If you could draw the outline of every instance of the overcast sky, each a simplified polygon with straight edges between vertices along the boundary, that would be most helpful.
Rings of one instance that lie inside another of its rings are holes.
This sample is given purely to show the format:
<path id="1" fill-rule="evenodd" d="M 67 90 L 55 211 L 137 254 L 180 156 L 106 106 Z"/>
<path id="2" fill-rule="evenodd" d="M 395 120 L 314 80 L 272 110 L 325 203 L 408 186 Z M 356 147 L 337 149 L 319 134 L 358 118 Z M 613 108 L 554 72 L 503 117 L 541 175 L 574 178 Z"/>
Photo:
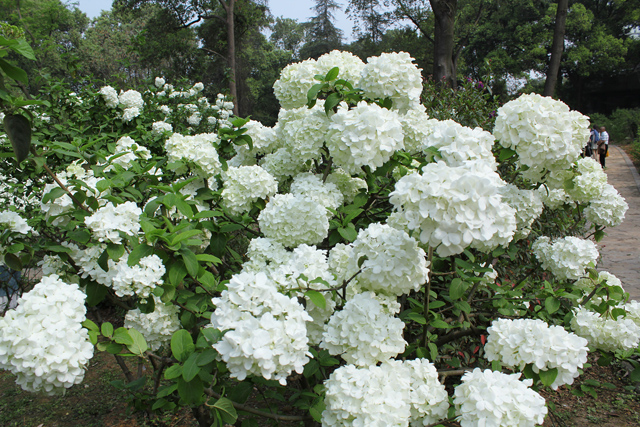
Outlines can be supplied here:
<path id="1" fill-rule="evenodd" d="M 300 22 L 306 21 L 315 14 L 311 9 L 314 5 L 314 0 L 269 0 L 268 4 L 273 16 L 277 17 L 282 16 L 286 18 L 291 18 L 296 19 Z M 91 18 L 98 17 L 102 10 L 107 10 L 111 9 L 112 0 L 75 0 L 78 4 L 79 9 L 86 13 Z M 352 27 L 353 25 L 344 12 L 347 2 L 338 0 L 337 3 L 342 6 L 343 10 L 336 13 L 336 26 L 342 30 L 347 41 L 351 40 Z"/>

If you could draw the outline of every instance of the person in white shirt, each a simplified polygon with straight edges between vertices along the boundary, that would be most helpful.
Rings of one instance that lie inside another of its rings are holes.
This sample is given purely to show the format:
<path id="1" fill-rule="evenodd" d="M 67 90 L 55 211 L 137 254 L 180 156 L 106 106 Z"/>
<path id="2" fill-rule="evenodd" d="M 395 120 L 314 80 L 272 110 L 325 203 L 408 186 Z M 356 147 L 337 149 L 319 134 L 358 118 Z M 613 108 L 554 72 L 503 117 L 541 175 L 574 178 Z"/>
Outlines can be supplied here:
<path id="1" fill-rule="evenodd" d="M 600 163 L 603 169 L 605 168 L 605 163 L 606 157 L 608 150 L 609 139 L 609 135 L 606 131 L 606 129 L 603 125 L 600 129 L 600 139 L 598 142 L 598 152 Z"/>

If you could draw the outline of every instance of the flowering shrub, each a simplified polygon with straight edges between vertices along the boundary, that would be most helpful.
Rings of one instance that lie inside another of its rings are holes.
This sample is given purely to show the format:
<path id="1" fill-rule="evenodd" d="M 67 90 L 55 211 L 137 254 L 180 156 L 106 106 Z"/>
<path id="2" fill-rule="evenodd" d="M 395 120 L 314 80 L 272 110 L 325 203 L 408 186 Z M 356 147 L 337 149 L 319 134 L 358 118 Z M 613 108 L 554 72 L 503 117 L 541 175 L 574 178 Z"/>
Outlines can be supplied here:
<path id="1" fill-rule="evenodd" d="M 100 351 L 136 358 L 149 366 L 138 375 L 125 371 L 129 389 L 135 391 L 136 406 L 159 412 L 192 406 L 201 425 L 260 424 L 259 415 L 334 425 L 427 425 L 458 416 L 461 425 L 535 425 L 546 415 L 543 398 L 528 388 L 571 384 L 587 353 L 583 341 L 562 328 L 583 329 L 583 307 L 608 322 L 606 331 L 626 325 L 624 291 L 593 273 L 598 248 L 587 236 L 601 237 L 604 226 L 622 221 L 624 201 L 606 185 L 606 177 L 589 161 L 578 162 L 577 142 L 586 130 L 586 118 L 547 98 L 526 96 L 502 108 L 495 132 L 435 119 L 420 104 L 421 74 L 406 53 L 383 54 L 363 62 L 347 53 L 333 53 L 286 67 L 273 88 L 283 108 L 274 128 L 230 115 L 233 105 L 222 95 L 211 101 L 201 96 L 204 85 L 174 86 L 159 78 L 139 93 L 105 87 L 96 92 L 48 93 L 50 108 L 34 109 L 34 155 L 21 163 L 22 170 L 2 164 L 12 190 L 29 178 L 38 197 L 0 212 L 0 255 L 14 271 L 31 264 L 35 253 L 44 254 L 42 298 L 62 303 L 48 323 L 26 302 L 0 320 L 0 363 L 14 371 L 25 388 L 53 391 L 78 382 L 89 355 L 87 339 Z M 115 304 L 123 309 L 124 327 L 84 319 L 84 305 L 99 307 Z M 39 336 L 64 338 L 76 352 L 27 364 L 20 355 L 57 353 Z M 256 389 L 278 401 L 290 399 L 297 412 L 268 404 L 268 413 L 245 404 Z M 608 335 L 601 344 L 586 336 L 591 346 L 609 351 L 634 345 Z M 448 369 L 457 409 L 448 409 L 449 396 L 437 376 Z M 488 371 L 492 360 L 528 378 Z M 20 326 L 25 317 L 39 329 L 36 336 Z M 527 319 L 493 323 L 498 317 Z M 3 141 L 1 157 L 11 149 Z"/>

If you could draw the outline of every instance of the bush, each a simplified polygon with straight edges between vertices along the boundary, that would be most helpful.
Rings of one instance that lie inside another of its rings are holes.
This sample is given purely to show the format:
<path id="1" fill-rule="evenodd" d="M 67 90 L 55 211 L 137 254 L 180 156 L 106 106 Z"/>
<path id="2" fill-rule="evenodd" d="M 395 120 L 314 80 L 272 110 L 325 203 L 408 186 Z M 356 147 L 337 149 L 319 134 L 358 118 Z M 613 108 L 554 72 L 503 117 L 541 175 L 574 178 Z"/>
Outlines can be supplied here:
<path id="1" fill-rule="evenodd" d="M 598 113 L 591 115 L 591 123 L 597 125 L 598 127 L 605 126 L 610 136 L 610 141 L 615 144 L 628 144 L 633 142 L 640 128 L 640 109 L 617 109 L 608 117 Z"/>

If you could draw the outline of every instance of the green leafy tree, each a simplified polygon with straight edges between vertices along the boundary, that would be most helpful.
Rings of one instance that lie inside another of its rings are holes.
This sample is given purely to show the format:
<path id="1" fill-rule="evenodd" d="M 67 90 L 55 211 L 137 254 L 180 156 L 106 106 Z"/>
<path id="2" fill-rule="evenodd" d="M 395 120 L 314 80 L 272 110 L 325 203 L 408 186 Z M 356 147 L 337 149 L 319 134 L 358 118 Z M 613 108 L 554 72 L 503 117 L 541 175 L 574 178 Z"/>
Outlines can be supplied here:
<path id="1" fill-rule="evenodd" d="M 339 10 L 340 6 L 334 0 L 315 0 L 315 5 L 313 9 L 315 13 L 308 24 L 307 33 L 307 40 L 305 44 L 301 49 L 300 55 L 302 59 L 311 58 L 317 58 L 323 54 L 341 47 L 343 34 L 342 31 L 335 26 L 335 11 Z"/>

